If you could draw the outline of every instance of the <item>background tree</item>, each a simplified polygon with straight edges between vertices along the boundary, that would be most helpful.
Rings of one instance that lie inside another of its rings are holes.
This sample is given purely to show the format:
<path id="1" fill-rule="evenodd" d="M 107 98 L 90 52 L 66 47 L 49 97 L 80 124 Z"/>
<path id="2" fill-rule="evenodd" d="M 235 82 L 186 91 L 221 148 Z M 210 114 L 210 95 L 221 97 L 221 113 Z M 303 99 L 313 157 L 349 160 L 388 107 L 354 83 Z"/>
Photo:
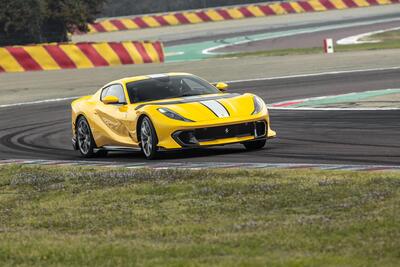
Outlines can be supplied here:
<path id="1" fill-rule="evenodd" d="M 41 35 L 42 19 L 44 8 L 42 0 L 0 0 L 0 45 L 22 44 L 27 43 L 37 43 L 42 41 Z"/>
<path id="2" fill-rule="evenodd" d="M 44 0 L 45 4 L 45 17 L 42 28 L 42 33 L 45 39 L 49 42 L 63 42 L 68 41 L 67 33 L 72 33 L 78 30 L 82 32 L 87 32 L 88 30 L 87 24 L 92 23 L 95 19 L 97 14 L 101 12 L 103 4 L 106 0 Z"/>
<path id="3" fill-rule="evenodd" d="M 0 45 L 10 45 L 36 43 L 51 42 L 63 42 L 68 41 L 68 34 L 78 30 L 84 32 L 88 30 L 87 24 L 93 22 L 96 16 L 102 9 L 103 5 L 106 0 L 0 0 Z"/>

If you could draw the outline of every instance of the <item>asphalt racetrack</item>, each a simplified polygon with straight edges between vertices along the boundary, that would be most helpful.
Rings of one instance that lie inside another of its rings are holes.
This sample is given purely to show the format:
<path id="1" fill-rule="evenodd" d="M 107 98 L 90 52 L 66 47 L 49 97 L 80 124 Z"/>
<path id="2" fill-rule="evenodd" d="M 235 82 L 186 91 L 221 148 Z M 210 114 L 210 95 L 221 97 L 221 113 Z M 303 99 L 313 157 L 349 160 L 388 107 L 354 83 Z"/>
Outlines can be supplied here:
<path id="1" fill-rule="evenodd" d="M 388 111 L 315 111 L 285 110 L 271 110 L 272 126 L 278 133 L 278 138 L 269 141 L 267 147 L 263 150 L 248 152 L 240 145 L 210 148 L 206 149 L 164 153 L 161 158 L 153 162 L 229 162 L 252 163 L 314 163 L 337 164 L 367 164 L 396 165 L 400 163 L 400 145 L 399 141 L 400 119 L 400 110 Z M 52 103 L 47 103 L 1 108 L 0 113 L 1 128 L 0 133 L 0 159 L 40 159 L 63 160 L 80 160 L 79 153 L 71 149 L 70 110 L 70 100 Z M 302 98 L 390 88 L 396 88 L 400 83 L 400 69 L 394 70 L 361 72 L 268 80 L 258 80 L 234 83 L 230 87 L 230 92 L 251 92 L 260 96 L 268 103 Z M 140 151 L 132 153 L 112 153 L 108 158 L 98 158 L 93 160 L 117 162 L 146 162 Z"/>
<path id="2" fill-rule="evenodd" d="M 110 80 L 126 76 L 157 72 L 184 71 L 192 72 L 208 79 L 243 79 L 248 80 L 230 84 L 230 92 L 250 92 L 261 96 L 267 104 L 305 98 L 375 90 L 400 88 L 400 69 L 391 67 L 398 66 L 399 58 L 398 50 L 385 51 L 367 51 L 338 54 L 327 57 L 323 55 L 310 55 L 287 57 L 228 59 L 218 59 L 192 62 L 124 66 L 91 70 L 71 70 L 48 72 L 4 74 L 0 76 L 0 91 L 2 95 L 0 102 L 0 159 L 82 160 L 78 152 L 71 149 L 70 100 L 8 107 L 1 105 L 64 97 L 68 97 L 91 93 Z M 341 111 L 325 110 L 271 110 L 272 128 L 278 132 L 278 138 L 269 141 L 263 150 L 248 152 L 240 145 L 163 153 L 160 158 L 150 163 L 261 163 L 352 164 L 400 165 L 400 110 Z M 106 38 L 109 42 L 131 37 L 131 33 L 138 38 L 158 36 L 169 45 L 183 45 L 194 42 L 239 36 L 249 33 L 249 28 L 253 33 L 293 30 L 310 27 L 323 27 L 329 24 L 336 25 L 382 19 L 396 20 L 369 27 L 374 30 L 395 27 L 400 19 L 398 13 L 399 5 L 368 8 L 310 14 L 289 15 L 277 17 L 182 26 L 165 29 L 151 29 L 105 34 L 80 36 L 79 38 Z M 306 47 L 318 43 L 328 32 L 292 36 L 248 45 L 240 49 L 261 45 L 279 43 L 279 47 L 295 42 Z M 149 163 L 140 152 L 126 153 L 112 153 L 106 158 L 89 159 L 93 161 L 100 161 L 136 163 Z M 268 77 L 343 70 L 348 73 L 296 77 L 280 79 L 250 79 L 257 77 Z M 335 37 L 345 37 L 368 30 L 368 25 L 349 28 L 337 29 Z M 350 71 L 356 69 L 374 69 L 378 69 L 374 71 Z"/>

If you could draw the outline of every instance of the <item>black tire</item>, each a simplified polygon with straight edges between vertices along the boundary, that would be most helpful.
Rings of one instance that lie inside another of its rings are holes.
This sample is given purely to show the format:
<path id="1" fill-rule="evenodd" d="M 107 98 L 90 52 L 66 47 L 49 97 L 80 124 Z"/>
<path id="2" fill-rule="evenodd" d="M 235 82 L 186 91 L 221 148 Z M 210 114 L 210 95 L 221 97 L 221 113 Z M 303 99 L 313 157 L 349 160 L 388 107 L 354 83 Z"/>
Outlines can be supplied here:
<path id="1" fill-rule="evenodd" d="M 265 146 L 266 142 L 266 139 L 264 139 L 262 140 L 251 141 L 247 142 L 243 143 L 243 144 L 247 150 L 256 150 L 261 149 Z"/>
<path id="2" fill-rule="evenodd" d="M 150 159 L 155 159 L 158 155 L 158 149 L 157 147 L 158 141 L 155 129 L 151 121 L 148 117 L 144 117 L 140 125 L 140 134 L 141 148 L 143 153 L 147 159 L 152 160 Z"/>
<path id="3" fill-rule="evenodd" d="M 83 158 L 91 158 L 95 156 L 97 154 L 93 151 L 96 147 L 90 127 L 88 122 L 85 117 L 81 116 L 78 120 L 76 124 L 76 130 L 77 146 Z"/>

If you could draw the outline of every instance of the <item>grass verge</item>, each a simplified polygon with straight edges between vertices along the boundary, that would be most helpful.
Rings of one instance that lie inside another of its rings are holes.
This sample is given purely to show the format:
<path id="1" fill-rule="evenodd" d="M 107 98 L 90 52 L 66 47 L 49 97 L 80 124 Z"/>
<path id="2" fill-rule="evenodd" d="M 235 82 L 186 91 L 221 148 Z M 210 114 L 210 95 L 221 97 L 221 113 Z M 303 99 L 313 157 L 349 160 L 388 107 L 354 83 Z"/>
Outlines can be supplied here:
<path id="1" fill-rule="evenodd" d="M 15 165 L 0 168 L 0 266 L 232 266 L 398 266 L 400 258 L 399 244 L 400 236 L 400 173 L 335 172 L 300 170 L 293 171 L 283 170 L 210 170 L 192 171 L 139 169 L 131 170 L 116 170 L 108 169 L 33 167 Z"/>

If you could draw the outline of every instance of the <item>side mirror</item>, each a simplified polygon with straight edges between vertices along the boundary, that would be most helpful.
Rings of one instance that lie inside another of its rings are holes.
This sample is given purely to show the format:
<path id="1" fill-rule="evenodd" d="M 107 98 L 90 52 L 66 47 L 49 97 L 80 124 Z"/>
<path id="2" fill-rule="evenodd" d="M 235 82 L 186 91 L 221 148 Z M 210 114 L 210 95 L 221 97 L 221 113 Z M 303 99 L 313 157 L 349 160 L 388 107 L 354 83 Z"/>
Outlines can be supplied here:
<path id="1" fill-rule="evenodd" d="M 215 87 L 221 91 L 226 91 L 228 87 L 228 84 L 227 84 L 223 82 L 219 82 L 214 86 L 217 86 Z"/>
<path id="2" fill-rule="evenodd" d="M 118 104 L 119 102 L 119 101 L 118 97 L 110 95 L 105 97 L 102 100 L 103 103 L 106 104 Z"/>

